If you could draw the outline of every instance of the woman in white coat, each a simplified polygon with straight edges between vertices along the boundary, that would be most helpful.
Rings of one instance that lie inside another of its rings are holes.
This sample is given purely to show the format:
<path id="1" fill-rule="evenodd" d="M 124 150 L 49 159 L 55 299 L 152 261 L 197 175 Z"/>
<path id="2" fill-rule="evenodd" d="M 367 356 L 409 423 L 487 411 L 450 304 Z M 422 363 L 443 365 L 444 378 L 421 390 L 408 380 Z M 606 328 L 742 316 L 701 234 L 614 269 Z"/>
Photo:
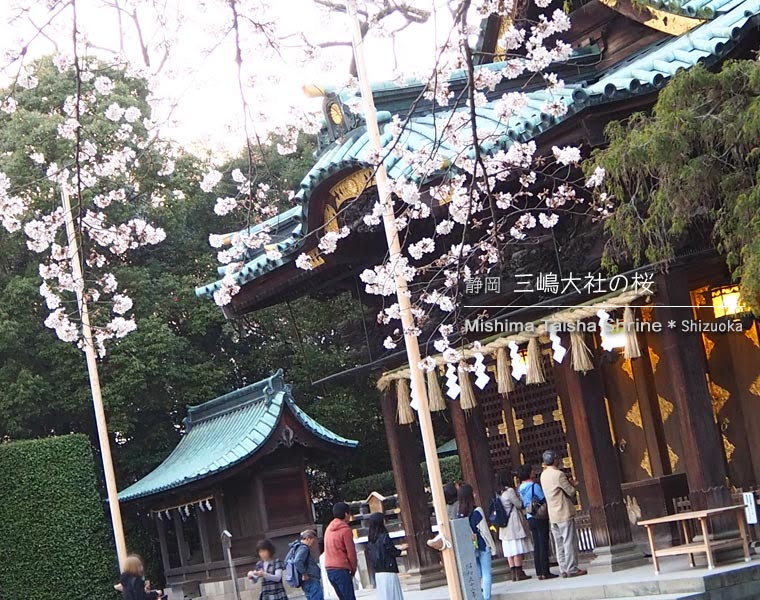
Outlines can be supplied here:
<path id="1" fill-rule="evenodd" d="M 513 486 L 513 477 L 505 472 L 500 472 L 497 477 L 497 487 L 500 491 L 500 498 L 508 517 L 507 526 L 499 528 L 499 537 L 501 541 L 504 554 L 511 569 L 513 583 L 531 578 L 523 571 L 523 555 L 533 551 L 533 547 L 530 530 L 523 512 L 523 502 Z"/>

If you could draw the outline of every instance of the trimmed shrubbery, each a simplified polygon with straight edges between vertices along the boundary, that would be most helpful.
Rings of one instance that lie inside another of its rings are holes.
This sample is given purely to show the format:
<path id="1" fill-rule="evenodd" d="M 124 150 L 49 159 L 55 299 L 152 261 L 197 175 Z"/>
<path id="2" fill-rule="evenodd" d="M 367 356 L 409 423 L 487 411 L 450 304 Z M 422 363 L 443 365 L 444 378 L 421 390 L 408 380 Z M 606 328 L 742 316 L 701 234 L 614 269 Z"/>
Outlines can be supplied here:
<path id="1" fill-rule="evenodd" d="M 59 437 L 0 444 L 0 597 L 4 600 L 80 600 L 84 598 L 108 599 L 116 597 L 112 586 L 118 577 L 115 552 L 98 490 L 91 446 L 85 435 L 68 435 Z"/>

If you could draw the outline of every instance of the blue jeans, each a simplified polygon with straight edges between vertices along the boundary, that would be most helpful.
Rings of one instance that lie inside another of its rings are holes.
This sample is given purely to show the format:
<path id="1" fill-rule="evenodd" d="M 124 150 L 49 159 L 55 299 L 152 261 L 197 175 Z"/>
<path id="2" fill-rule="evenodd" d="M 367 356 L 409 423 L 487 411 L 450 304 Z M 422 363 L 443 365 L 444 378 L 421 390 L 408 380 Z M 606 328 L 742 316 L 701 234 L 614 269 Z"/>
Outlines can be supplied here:
<path id="1" fill-rule="evenodd" d="M 341 569 L 327 569 L 327 576 L 339 599 L 340 600 L 356 600 L 355 597 L 353 582 L 353 578 L 350 571 Z"/>
<path id="2" fill-rule="evenodd" d="M 302 582 L 302 587 L 306 600 L 324 600 L 323 588 L 320 579 L 310 579 Z"/>
<path id="3" fill-rule="evenodd" d="M 490 549 L 486 548 L 486 550 L 480 551 L 477 552 L 477 558 L 480 571 L 483 596 L 484 600 L 491 600 L 492 574 L 492 559 Z"/>

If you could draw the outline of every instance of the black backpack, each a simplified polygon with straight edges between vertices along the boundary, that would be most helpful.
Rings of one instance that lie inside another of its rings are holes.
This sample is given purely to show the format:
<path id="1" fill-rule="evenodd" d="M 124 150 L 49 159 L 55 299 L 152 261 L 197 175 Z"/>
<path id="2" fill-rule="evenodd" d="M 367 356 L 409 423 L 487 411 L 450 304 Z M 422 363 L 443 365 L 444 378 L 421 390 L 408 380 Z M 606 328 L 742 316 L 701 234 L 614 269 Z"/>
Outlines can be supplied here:
<path id="1" fill-rule="evenodd" d="M 508 526 L 509 516 L 506 511 L 500 498 L 498 495 L 494 495 L 493 499 L 491 500 L 489 512 L 489 522 L 493 525 L 500 528 Z"/>

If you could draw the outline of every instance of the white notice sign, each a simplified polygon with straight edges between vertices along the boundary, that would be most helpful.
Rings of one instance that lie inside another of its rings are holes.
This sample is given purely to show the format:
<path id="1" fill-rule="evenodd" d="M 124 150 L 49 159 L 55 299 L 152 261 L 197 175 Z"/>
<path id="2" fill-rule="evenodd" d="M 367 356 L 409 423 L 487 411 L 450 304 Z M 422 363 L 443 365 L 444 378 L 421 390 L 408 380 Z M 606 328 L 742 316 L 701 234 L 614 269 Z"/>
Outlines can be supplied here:
<path id="1" fill-rule="evenodd" d="M 747 523 L 751 525 L 755 525 L 758 524 L 757 502 L 756 501 L 754 492 L 746 492 L 742 494 L 745 507 L 745 512 Z"/>

